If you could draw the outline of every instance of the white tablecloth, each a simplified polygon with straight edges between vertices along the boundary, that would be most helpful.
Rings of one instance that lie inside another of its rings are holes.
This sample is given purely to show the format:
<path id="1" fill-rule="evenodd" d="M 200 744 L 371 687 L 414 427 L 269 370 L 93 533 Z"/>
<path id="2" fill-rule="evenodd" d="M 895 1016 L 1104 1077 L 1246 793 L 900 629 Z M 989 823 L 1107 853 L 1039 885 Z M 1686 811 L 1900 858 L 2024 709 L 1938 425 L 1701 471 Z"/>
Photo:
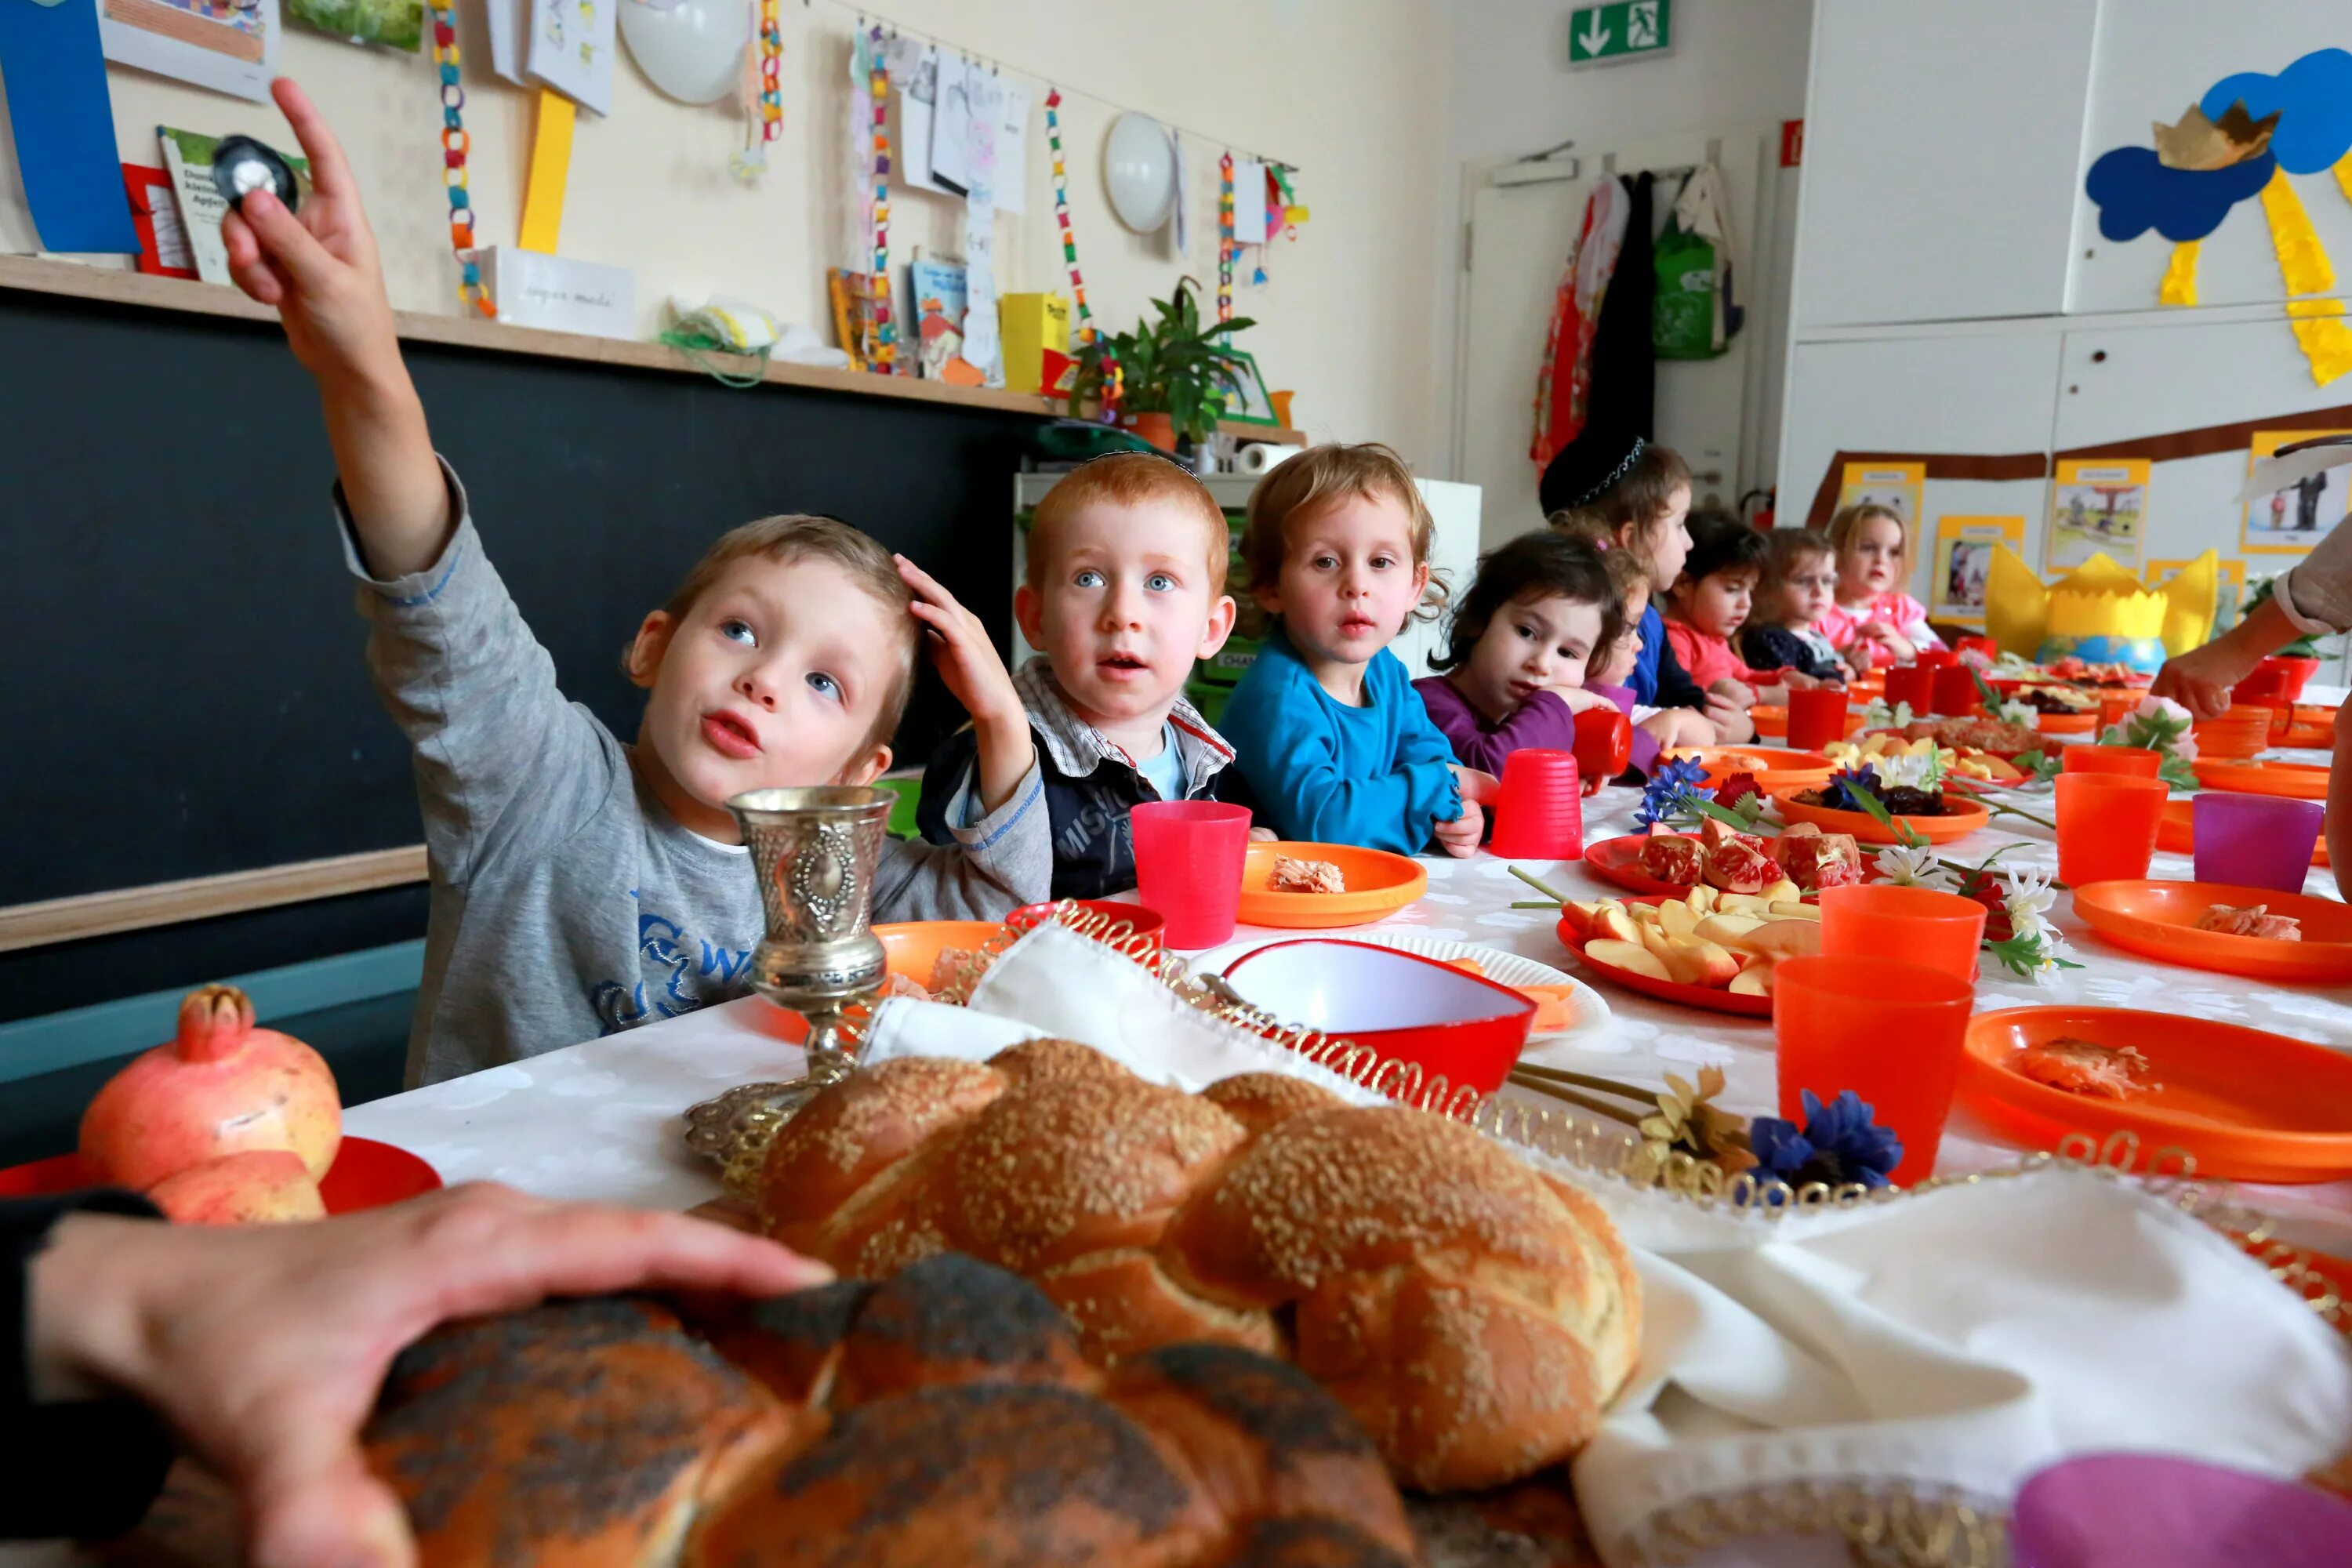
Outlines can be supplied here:
<path id="1" fill-rule="evenodd" d="M 348 1130 L 415 1151 L 451 1181 L 491 1178 L 545 1194 L 685 1208 L 718 1194 L 715 1170 L 684 1149 L 679 1112 L 738 1082 L 797 1075 L 802 1055 L 780 1035 L 782 1015 L 755 996 L 365 1105 L 347 1113 Z M 2076 1002 L 2190 1015 L 2251 1026 L 2342 1050 L 2352 1050 L 2352 990 L 2282 986 L 2144 961 L 2105 945 L 2076 920 L 2063 894 L 2054 917 L 2083 966 L 2041 987 L 1990 973 L 1978 987 L 1980 1009 Z M 1769 1022 L 1688 1010 L 1603 985 L 1617 1024 L 1612 1032 L 1547 1048 L 1545 1060 L 1650 1087 L 1710 1064 L 1727 1071 L 1726 1105 L 1747 1115 L 1772 1110 L 1777 1099 Z M 1509 907 L 1536 894 L 1485 852 L 1470 859 L 1429 858 L 1429 893 L 1381 925 L 1493 946 L 1575 972 L 1549 911 Z M 2280 1218 L 2288 1239 L 2341 1256 L 2352 1255 L 2352 1181 L 2316 1185 L 2243 1187 L 2242 1198 Z M 2055 871 L 2055 847 L 2049 830 L 1998 816 L 1993 826 L 1947 850 L 1947 858 L 1972 864 L 2002 843 L 2015 841 L 2000 863 Z M 2014 1163 L 2019 1151 L 1990 1141 L 1959 1111 L 1943 1143 L 1938 1172 L 1968 1171 Z M 1586 842 L 1632 832 L 1637 793 L 1614 787 L 1586 802 Z M 1594 899 L 1612 891 L 1577 862 L 1521 865 L 1571 899 Z M 2158 854 L 2152 877 L 2189 879 L 2189 857 Z M 2040 816 L 2052 810 L 2047 786 L 2012 798 Z M 1269 941 L 1304 934 L 1245 927 L 1237 936 Z M 2331 874 L 2317 872 L 2306 890 L 2336 896 Z"/>

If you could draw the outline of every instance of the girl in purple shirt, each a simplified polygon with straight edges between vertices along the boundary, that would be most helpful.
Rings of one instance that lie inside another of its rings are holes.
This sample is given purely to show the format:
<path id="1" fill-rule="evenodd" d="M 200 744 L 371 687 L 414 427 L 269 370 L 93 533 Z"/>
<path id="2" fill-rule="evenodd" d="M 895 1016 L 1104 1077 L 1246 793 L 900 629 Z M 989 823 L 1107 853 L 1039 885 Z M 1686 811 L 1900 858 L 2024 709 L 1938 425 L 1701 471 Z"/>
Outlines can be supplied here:
<path id="1" fill-rule="evenodd" d="M 1587 543 L 1549 530 L 1521 536 L 1483 558 L 1477 577 L 1454 614 L 1446 652 L 1430 662 L 1444 673 L 1414 681 L 1430 715 L 1463 765 L 1498 774 L 1510 752 L 1527 747 L 1573 750 L 1575 711 L 1612 706 L 1605 697 L 1583 689 L 1589 662 L 1616 641 L 1621 628 L 1622 599 L 1599 552 Z"/>

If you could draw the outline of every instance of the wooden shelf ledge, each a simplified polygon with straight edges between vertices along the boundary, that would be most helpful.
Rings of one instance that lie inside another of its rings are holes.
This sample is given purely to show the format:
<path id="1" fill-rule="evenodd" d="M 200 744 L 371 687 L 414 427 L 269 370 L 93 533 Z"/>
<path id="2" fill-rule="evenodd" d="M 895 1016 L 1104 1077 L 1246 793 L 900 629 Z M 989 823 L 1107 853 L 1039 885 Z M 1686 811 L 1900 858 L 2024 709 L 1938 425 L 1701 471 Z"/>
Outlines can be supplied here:
<path id="1" fill-rule="evenodd" d="M 0 289 L 275 324 L 276 313 L 232 287 L 38 258 L 0 256 Z M 514 326 L 476 317 L 395 311 L 396 331 L 404 341 L 544 357 L 698 376 L 704 367 L 667 345 Z M 771 362 L 762 366 L 756 358 L 714 354 L 713 362 L 731 371 L 760 374 L 763 383 L 834 393 L 987 409 L 1051 419 L 1063 412 L 1061 400 L 1002 389 L 956 386 L 924 379 Z M 1304 445 L 1300 432 L 1229 421 L 1221 428 L 1244 439 Z"/>

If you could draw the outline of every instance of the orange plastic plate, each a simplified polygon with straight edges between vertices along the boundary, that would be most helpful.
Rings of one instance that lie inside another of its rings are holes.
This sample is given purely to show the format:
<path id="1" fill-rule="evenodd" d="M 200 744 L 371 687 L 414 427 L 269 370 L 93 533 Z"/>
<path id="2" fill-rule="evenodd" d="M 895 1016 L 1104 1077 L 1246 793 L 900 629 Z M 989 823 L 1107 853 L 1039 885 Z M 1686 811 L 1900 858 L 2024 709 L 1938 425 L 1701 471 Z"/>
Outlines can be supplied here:
<path id="1" fill-rule="evenodd" d="M 1248 846 L 1238 916 L 1243 924 L 1291 929 L 1327 929 L 1368 924 L 1419 899 L 1427 889 L 1427 870 L 1409 857 L 1352 846 L 1316 843 L 1254 842 Z M 1335 894 L 1273 891 L 1269 886 L 1276 856 L 1328 861 L 1339 867 L 1348 890 Z"/>
<path id="2" fill-rule="evenodd" d="M 1705 771 L 1704 785 L 1717 787 L 1739 773 L 1752 773 L 1759 788 L 1769 792 L 1782 786 L 1807 787 L 1827 782 L 1836 766 L 1826 755 L 1773 747 L 1670 748 L 1662 754 L 1667 758 L 1697 762 Z"/>
<path id="3" fill-rule="evenodd" d="M 1963 1103 L 2003 1137 L 2032 1149 L 2054 1150 L 2070 1132 L 2102 1140 L 2120 1131 L 2138 1136 L 2143 1158 L 2173 1147 L 2193 1155 L 2198 1174 L 2255 1182 L 2313 1183 L 2352 1175 L 2352 1057 L 2252 1028 L 2163 1013 L 2052 1005 L 1980 1013 L 1970 1022 L 1958 1092 Z M 2148 1060 L 2155 1088 L 2120 1101 L 2071 1093 L 2026 1079 L 2014 1069 L 2022 1050 L 2062 1037 L 2137 1048 Z"/>
<path id="4" fill-rule="evenodd" d="M 2158 845 L 2159 849 L 2174 853 L 2193 854 L 2193 799 L 2168 801 L 2159 826 Z M 2318 868 L 2326 868 L 2331 864 L 2324 837 L 2315 845 L 2312 864 Z"/>
<path id="5" fill-rule="evenodd" d="M 1005 930 L 1001 924 L 984 921 L 935 921 L 878 923 L 870 928 L 884 947 L 888 973 L 929 987 L 940 953 L 950 949 L 976 950 Z"/>
<path id="6" fill-rule="evenodd" d="M 2326 800 L 2329 770 L 2326 766 L 2275 761 L 2210 760 L 2200 757 L 2189 763 L 2200 783 L 2206 787 L 2235 793 L 2268 795 L 2307 800 Z"/>
<path id="7" fill-rule="evenodd" d="M 1827 832 L 1851 833 L 1861 843 L 1891 845 L 1900 841 L 1895 832 L 1864 812 L 1834 809 L 1803 803 L 1794 798 L 1802 789 L 1769 791 L 1790 822 L 1811 822 Z M 1895 819 L 1932 844 L 1953 842 L 1989 825 L 1991 814 L 1982 806 L 1962 803 L 1953 813 L 1940 816 L 1901 816 Z M 1947 805 L 1955 804 L 1947 796 Z"/>
<path id="8" fill-rule="evenodd" d="M 2217 883 L 2118 880 L 2091 884 L 2074 890 L 2074 910 L 2100 936 L 2118 947 L 2158 961 L 2274 982 L 2341 983 L 2352 980 L 2352 910 L 2340 902 L 2275 889 Z M 2197 930 L 2195 925 L 2215 903 L 2239 907 L 2262 904 L 2273 914 L 2295 917 L 2301 923 L 2303 941 L 2288 942 Z"/>
<path id="9" fill-rule="evenodd" d="M 2084 734 L 2094 732 L 2098 728 L 2098 713 L 2094 710 L 2072 713 L 2039 713 L 2036 724 L 2037 732 L 2046 734 Z"/>

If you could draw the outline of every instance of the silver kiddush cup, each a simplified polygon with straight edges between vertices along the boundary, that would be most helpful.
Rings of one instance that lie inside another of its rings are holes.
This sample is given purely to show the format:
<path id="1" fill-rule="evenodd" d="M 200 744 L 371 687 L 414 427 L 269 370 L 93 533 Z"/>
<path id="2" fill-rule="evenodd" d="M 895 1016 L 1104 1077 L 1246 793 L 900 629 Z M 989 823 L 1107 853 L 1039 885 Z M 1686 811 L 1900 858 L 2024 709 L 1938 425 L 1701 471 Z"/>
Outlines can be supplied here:
<path id="1" fill-rule="evenodd" d="M 886 974 L 886 950 L 869 928 L 873 881 L 895 795 L 868 787 L 814 786 L 754 790 L 728 803 L 739 822 L 761 897 L 766 931 L 750 963 L 751 985 L 762 997 L 807 1019 L 807 1077 L 792 1082 L 745 1085 L 689 1111 L 689 1144 L 709 1153 L 721 1154 L 748 1111 L 763 1110 L 788 1116 L 820 1089 L 846 1076 L 855 1064 L 839 1041 L 842 1011 L 848 1003 L 877 994 Z"/>

